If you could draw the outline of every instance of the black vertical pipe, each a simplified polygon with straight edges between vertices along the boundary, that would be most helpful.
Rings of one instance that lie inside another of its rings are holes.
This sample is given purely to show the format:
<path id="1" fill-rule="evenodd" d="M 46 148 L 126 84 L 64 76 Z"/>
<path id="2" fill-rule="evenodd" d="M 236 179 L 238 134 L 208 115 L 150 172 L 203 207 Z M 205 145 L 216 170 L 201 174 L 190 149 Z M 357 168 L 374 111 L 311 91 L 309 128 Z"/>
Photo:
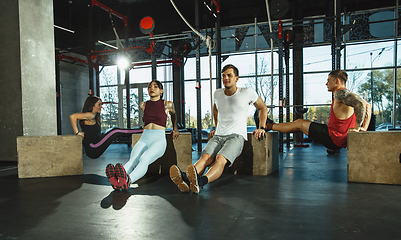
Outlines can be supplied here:
<path id="1" fill-rule="evenodd" d="M 185 128 L 185 93 L 184 70 L 184 64 L 183 66 L 184 58 L 181 54 L 181 58 L 180 59 L 182 64 L 180 67 L 180 100 L 181 98 L 180 105 L 180 124 L 182 128 Z"/>
<path id="2" fill-rule="evenodd" d="M 129 70 L 128 66 L 125 70 L 125 77 L 126 95 L 127 114 L 127 128 L 131 128 L 130 109 L 130 86 Z M 125 26 L 125 45 L 124 43 L 125 48 L 128 48 L 129 46 L 129 41 L 128 26 Z M 128 57 L 126 52 L 124 50 L 123 55 L 124 57 Z M 127 60 L 130 62 L 130 59 Z"/>
<path id="3" fill-rule="evenodd" d="M 62 115 L 61 96 L 61 90 L 60 71 L 60 65 L 59 67 L 60 61 L 59 56 L 59 52 L 57 49 L 56 54 L 56 94 L 57 92 L 56 99 L 57 117 L 57 135 L 62 135 L 62 124 L 61 126 L 62 120 Z"/>
<path id="4" fill-rule="evenodd" d="M 340 62 L 341 38 L 340 40 L 341 36 L 340 34 L 341 30 L 341 24 L 340 20 L 341 14 L 341 1 L 339 0 L 333 0 L 332 4 L 333 10 L 332 8 L 331 12 L 329 8 L 329 16 L 332 16 L 332 36 L 331 40 L 332 64 L 332 70 L 340 69 Z"/>
<path id="5" fill-rule="evenodd" d="M 155 52 L 154 50 L 156 49 L 153 49 L 151 56 L 152 66 L 152 80 L 157 79 L 157 65 Z"/>
<path id="6" fill-rule="evenodd" d="M 89 65 L 88 63 L 89 73 L 89 87 L 91 96 L 93 94 L 95 89 L 94 88 L 94 77 L 93 66 L 93 62 L 91 60 L 91 56 L 89 55 L 88 59 Z"/>
<path id="7" fill-rule="evenodd" d="M 99 65 L 97 64 L 95 64 L 95 69 L 96 77 L 95 75 L 96 85 L 96 95 L 100 97 L 100 78 Z"/>
<path id="8" fill-rule="evenodd" d="M 89 4 L 88 9 L 88 14 L 87 18 L 88 24 L 88 51 L 87 55 L 89 72 L 89 85 L 90 93 L 91 95 L 93 91 L 94 93 L 94 81 L 93 64 L 91 56 L 91 53 L 94 49 L 93 31 L 93 6 L 92 8 Z"/>
<path id="9" fill-rule="evenodd" d="M 398 80 L 397 73 L 397 69 L 398 63 L 397 65 L 398 51 L 398 28 L 399 24 L 398 21 L 395 21 L 395 25 L 394 46 L 394 72 L 393 77 L 394 75 L 393 82 L 393 89 L 398 89 L 396 88 Z M 393 111 L 392 118 L 393 128 L 395 128 L 395 124 L 397 119 L 397 91 L 393 91 Z M 399 14 L 399 0 L 396 0 L 396 4 L 394 14 L 395 12 L 395 18 L 398 18 Z M 374 116 L 374 112 L 372 111 L 372 116 L 373 120 L 375 120 Z M 372 105 L 372 109 L 373 109 L 373 103 Z M 401 155 L 400 153 L 400 157 L 401 159 Z"/>
<path id="10" fill-rule="evenodd" d="M 221 20 L 220 13 L 216 13 L 217 18 L 216 21 L 216 40 L 215 38 L 216 44 L 216 89 L 222 88 L 221 76 L 221 72 L 220 72 L 222 68 L 221 55 Z"/>
<path id="11" fill-rule="evenodd" d="M 290 76 L 289 69 L 289 42 L 286 42 L 284 46 L 285 46 L 285 54 L 284 52 L 285 58 L 285 70 L 286 76 L 286 92 L 285 96 L 286 100 L 286 104 L 284 105 L 289 105 L 290 95 L 289 87 L 290 83 L 289 76 Z M 286 107 L 286 122 L 290 122 L 290 108 L 288 107 Z M 290 146 L 290 133 L 287 133 L 286 136 L 286 147 L 289 148 Z M 284 36 L 285 38 L 287 37 L 285 36 Z"/>
<path id="12" fill-rule="evenodd" d="M 197 139 L 198 139 L 197 144 L 198 152 L 202 152 L 202 143 L 201 132 L 202 128 L 201 121 L 201 89 L 200 64 L 200 44 L 197 44 L 196 53 L 196 85 L 197 89 L 196 93 L 197 99 Z M 195 29 L 199 31 L 200 27 L 199 12 L 199 0 L 195 0 Z M 197 42 L 200 42 L 201 40 L 199 36 L 196 37 Z"/>
<path id="13" fill-rule="evenodd" d="M 184 85 L 182 85 L 182 69 L 180 65 L 180 64 L 173 63 L 173 100 L 175 107 L 176 111 L 177 125 L 180 126 L 182 122 L 182 99 L 183 101 L 182 94 L 182 90 L 184 89 Z M 182 57 L 181 52 L 177 51 L 179 44 L 179 42 L 175 41 L 171 43 L 172 45 L 172 58 L 176 60 L 181 63 L 182 63 Z"/>
<path id="14" fill-rule="evenodd" d="M 331 22 L 330 20 L 331 28 L 331 45 L 332 63 L 332 70 L 335 70 L 336 68 L 336 36 L 335 38 L 336 32 L 336 27 L 335 8 L 336 0 L 332 0 L 332 5 L 328 7 L 328 17 L 330 18 L 326 18 L 332 20 Z"/>
<path id="15" fill-rule="evenodd" d="M 335 28 L 336 34 L 335 42 L 336 44 L 336 69 L 341 69 L 341 37 L 342 39 L 341 30 L 341 0 L 335 0 L 336 3 L 335 8 L 335 16 L 336 30 Z"/>
<path id="16" fill-rule="evenodd" d="M 303 71 L 303 26 L 294 26 L 293 30 L 294 30 L 293 56 L 292 60 L 293 62 L 293 105 L 304 105 L 304 96 L 303 98 L 304 93 L 303 88 L 304 90 Z M 293 17 L 294 21 L 299 21 L 303 19 L 303 9 L 301 5 L 297 3 L 297 5 L 294 9 Z M 302 136 L 303 133 L 299 132 L 294 132 L 293 135 L 294 142 L 301 142 Z M 300 119 L 302 114 L 297 113 L 293 107 L 293 120 Z"/>
<path id="17" fill-rule="evenodd" d="M 279 110 L 279 123 L 283 123 L 283 106 L 282 108 L 283 100 L 283 43 L 282 39 L 279 38 L 278 41 L 278 49 L 279 57 L 278 61 L 279 65 L 279 99 L 280 103 Z M 282 153 L 283 151 L 283 133 L 279 133 L 279 152 Z"/>

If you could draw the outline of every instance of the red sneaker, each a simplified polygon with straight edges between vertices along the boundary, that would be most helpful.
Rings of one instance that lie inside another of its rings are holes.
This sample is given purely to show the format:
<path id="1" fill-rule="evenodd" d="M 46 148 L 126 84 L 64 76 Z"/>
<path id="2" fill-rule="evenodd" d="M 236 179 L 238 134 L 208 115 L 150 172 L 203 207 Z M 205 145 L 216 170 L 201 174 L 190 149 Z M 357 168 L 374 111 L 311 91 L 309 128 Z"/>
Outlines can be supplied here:
<path id="1" fill-rule="evenodd" d="M 116 175 L 118 179 L 118 182 L 121 187 L 121 188 L 123 191 L 127 191 L 131 183 L 131 180 L 129 176 L 122 165 L 123 164 L 117 163 L 115 167 L 116 167 Z"/>
<path id="2" fill-rule="evenodd" d="M 108 164 L 106 167 L 106 175 L 111 184 L 114 190 L 120 190 L 121 188 L 121 187 L 116 176 L 115 168 L 113 164 Z"/>

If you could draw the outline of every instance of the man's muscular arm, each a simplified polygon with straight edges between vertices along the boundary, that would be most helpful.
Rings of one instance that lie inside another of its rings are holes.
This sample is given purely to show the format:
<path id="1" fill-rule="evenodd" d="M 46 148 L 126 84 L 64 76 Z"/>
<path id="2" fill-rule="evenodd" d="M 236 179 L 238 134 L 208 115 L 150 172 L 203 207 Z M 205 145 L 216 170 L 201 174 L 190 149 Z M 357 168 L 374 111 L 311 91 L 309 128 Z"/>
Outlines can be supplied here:
<path id="1" fill-rule="evenodd" d="M 349 92 L 349 91 L 345 89 L 341 89 L 335 93 L 335 98 L 340 101 L 344 103 L 345 105 L 353 107 L 356 118 L 355 130 L 359 131 L 359 129 L 365 117 L 366 111 L 365 101 L 359 96 L 357 94 Z"/>
<path id="2" fill-rule="evenodd" d="M 362 125 L 360 129 L 360 131 L 367 131 L 368 128 L 370 123 L 371 115 L 372 111 L 371 104 L 367 102 L 364 99 L 365 111 L 365 117 L 362 123 Z"/>
<path id="3" fill-rule="evenodd" d="M 217 115 L 218 117 L 218 112 L 216 104 L 213 104 L 213 116 L 215 124 L 216 127 L 217 125 L 218 118 Z"/>
<path id="4" fill-rule="evenodd" d="M 216 128 L 217 128 L 217 123 L 218 119 L 217 121 L 218 117 L 217 119 L 218 112 L 216 104 L 213 104 L 213 116 Z M 215 132 L 215 130 L 213 130 L 210 132 L 210 136 L 213 137 Z"/>

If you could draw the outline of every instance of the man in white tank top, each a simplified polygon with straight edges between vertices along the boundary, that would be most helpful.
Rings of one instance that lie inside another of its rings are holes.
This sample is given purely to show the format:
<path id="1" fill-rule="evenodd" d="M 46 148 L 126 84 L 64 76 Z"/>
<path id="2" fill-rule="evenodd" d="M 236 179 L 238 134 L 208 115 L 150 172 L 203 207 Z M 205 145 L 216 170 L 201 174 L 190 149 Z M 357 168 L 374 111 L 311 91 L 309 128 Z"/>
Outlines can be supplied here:
<path id="1" fill-rule="evenodd" d="M 186 173 L 182 172 L 175 164 L 170 169 L 170 177 L 172 180 L 182 192 L 190 192 L 198 193 L 205 184 L 217 180 L 223 172 L 224 168 L 227 163 L 233 164 L 235 159 L 241 154 L 244 143 L 247 138 L 247 118 L 249 105 L 252 104 L 260 111 L 259 118 L 261 127 L 253 132 L 256 139 L 261 138 L 265 133 L 264 129 L 267 117 L 267 107 L 263 101 L 252 88 L 240 88 L 236 86 L 239 79 L 238 70 L 234 65 L 226 65 L 222 70 L 222 78 L 224 89 L 217 89 L 214 93 L 213 97 L 214 99 L 213 112 L 216 129 L 209 133 L 212 137 L 207 144 L 202 152 L 201 158 L 193 165 L 189 165 Z M 210 166 L 213 162 L 214 163 L 204 176 L 202 176 L 206 168 Z"/>

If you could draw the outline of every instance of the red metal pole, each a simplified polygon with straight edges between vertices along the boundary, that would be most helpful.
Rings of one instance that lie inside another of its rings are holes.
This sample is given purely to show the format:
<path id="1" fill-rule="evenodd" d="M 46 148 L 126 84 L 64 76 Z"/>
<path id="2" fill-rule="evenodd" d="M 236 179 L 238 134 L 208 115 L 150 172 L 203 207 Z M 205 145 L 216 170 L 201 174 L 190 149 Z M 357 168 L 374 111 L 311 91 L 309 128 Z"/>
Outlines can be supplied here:
<path id="1" fill-rule="evenodd" d="M 127 25 L 127 16 L 125 16 L 117 12 L 112 9 L 101 3 L 96 0 L 92 0 L 92 7 L 94 6 L 98 6 L 98 7 L 123 20 L 123 21 L 125 25 L 126 27 Z"/>

